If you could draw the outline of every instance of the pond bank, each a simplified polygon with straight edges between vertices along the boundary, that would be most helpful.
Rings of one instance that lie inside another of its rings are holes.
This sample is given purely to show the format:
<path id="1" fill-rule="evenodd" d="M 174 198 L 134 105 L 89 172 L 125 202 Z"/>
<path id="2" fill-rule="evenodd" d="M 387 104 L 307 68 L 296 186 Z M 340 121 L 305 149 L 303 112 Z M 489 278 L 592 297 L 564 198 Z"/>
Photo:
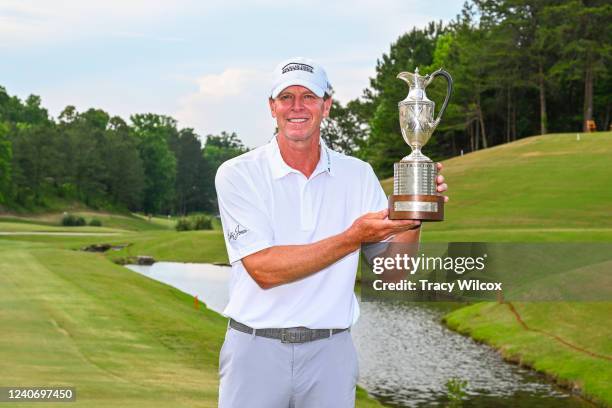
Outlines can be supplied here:
<path id="1" fill-rule="evenodd" d="M 479 303 L 456 310 L 446 315 L 443 320 L 449 328 L 497 349 L 505 360 L 534 370 L 543 374 L 560 386 L 598 405 L 612 407 L 612 365 L 609 317 L 612 313 L 612 302 L 545 302 L 541 303 Z"/>

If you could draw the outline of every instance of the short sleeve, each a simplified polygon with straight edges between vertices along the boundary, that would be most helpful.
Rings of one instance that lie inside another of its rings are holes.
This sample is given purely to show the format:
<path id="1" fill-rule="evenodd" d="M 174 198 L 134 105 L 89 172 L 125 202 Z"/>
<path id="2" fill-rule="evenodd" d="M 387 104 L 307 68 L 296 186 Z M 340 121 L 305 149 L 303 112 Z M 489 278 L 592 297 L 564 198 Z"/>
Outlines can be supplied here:
<path id="1" fill-rule="evenodd" d="M 380 211 L 388 207 L 388 198 L 381 185 L 374 171 L 369 163 L 366 163 L 366 167 L 364 179 L 364 190 L 367 194 L 364 194 L 364 204 L 363 213 Z M 387 246 L 386 242 L 393 240 L 393 235 L 385 240 L 378 243 L 370 243 L 364 247 L 364 254 L 366 257 L 370 256 L 372 257 L 384 251 Z"/>
<path id="2" fill-rule="evenodd" d="M 265 207 L 264 201 L 260 194 L 255 188 L 251 179 L 255 176 L 246 169 L 242 169 L 235 165 L 230 166 L 222 165 L 217 172 L 215 179 L 215 184 L 218 198 L 218 202 L 226 246 L 230 263 L 233 263 L 251 254 L 272 246 L 274 237 L 270 219 Z"/>
<path id="3" fill-rule="evenodd" d="M 388 199 L 379 181 L 370 164 L 366 163 L 364 178 L 363 180 L 364 184 L 363 204 L 362 213 L 373 212 L 380 211 L 388 207 Z"/>

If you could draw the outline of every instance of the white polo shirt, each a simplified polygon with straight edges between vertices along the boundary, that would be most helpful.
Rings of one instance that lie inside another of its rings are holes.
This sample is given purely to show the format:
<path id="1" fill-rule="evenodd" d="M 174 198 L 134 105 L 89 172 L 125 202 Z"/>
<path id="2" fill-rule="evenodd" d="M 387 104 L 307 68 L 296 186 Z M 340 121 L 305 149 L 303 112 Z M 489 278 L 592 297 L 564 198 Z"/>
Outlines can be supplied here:
<path id="1" fill-rule="evenodd" d="M 359 315 L 359 307 L 353 290 L 359 255 L 357 250 L 329 266 L 301 280 L 262 290 L 245 269 L 240 259 L 271 246 L 309 244 L 343 232 L 360 216 L 368 212 L 379 211 L 387 207 L 387 198 L 370 165 L 358 159 L 332 151 L 321 141 L 320 161 L 309 179 L 285 163 L 281 156 L 277 141 L 274 137 L 269 143 L 223 163 L 217 172 L 215 181 L 226 246 L 232 267 L 230 285 L 230 300 L 223 314 L 254 328 L 279 328 L 301 326 L 312 328 L 346 328 L 355 323 Z"/>

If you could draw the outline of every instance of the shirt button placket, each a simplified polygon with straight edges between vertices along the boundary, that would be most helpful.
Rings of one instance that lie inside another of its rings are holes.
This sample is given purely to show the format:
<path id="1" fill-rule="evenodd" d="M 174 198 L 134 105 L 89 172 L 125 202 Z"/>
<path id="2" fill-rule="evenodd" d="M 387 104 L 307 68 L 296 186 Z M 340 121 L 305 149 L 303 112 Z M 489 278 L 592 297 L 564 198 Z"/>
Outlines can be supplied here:
<path id="1" fill-rule="evenodd" d="M 301 230 L 311 230 L 313 227 L 312 204 L 312 199 L 309 184 L 307 180 L 302 186 L 301 191 Z"/>

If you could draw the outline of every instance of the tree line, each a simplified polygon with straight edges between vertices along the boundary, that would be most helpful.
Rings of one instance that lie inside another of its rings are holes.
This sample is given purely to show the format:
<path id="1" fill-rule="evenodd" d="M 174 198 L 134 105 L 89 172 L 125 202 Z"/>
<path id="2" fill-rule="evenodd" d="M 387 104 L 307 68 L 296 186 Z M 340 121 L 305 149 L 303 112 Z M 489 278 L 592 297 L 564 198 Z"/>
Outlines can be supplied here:
<path id="1" fill-rule="evenodd" d="M 92 208 L 139 211 L 147 213 L 162 213 L 185 214 L 197 211 L 216 212 L 216 196 L 214 188 L 214 176 L 217 168 L 223 161 L 247 151 L 235 133 L 223 132 L 219 135 L 208 135 L 203 147 L 197 134 L 190 128 L 179 129 L 176 120 L 171 117 L 149 113 L 132 115 L 129 123 L 117 116 L 112 117 L 103 110 L 95 109 L 79 112 L 72 106 L 67 106 L 55 121 L 50 118 L 39 97 L 33 95 L 22 101 L 15 96 L 9 96 L 5 89 L 0 86 L 0 206 L 29 209 L 52 206 L 54 200 L 79 201 Z"/>
<path id="2" fill-rule="evenodd" d="M 422 75 L 444 67 L 454 78 L 454 91 L 445 115 L 424 151 L 432 159 L 438 160 L 538 134 L 583 131 L 592 120 L 600 131 L 610 129 L 612 102 L 612 29 L 612 4 L 606 0 L 472 0 L 465 3 L 459 15 L 447 25 L 431 21 L 425 28 L 414 28 L 399 37 L 377 61 L 375 75 L 361 97 L 344 104 L 334 101 L 330 118 L 323 123 L 322 136 L 331 148 L 369 161 L 380 178 L 392 175 L 393 163 L 410 153 L 399 128 L 397 103 L 406 97 L 409 88 L 395 76 L 402 71 L 413 71 L 418 67 Z M 150 113 L 131 116 L 129 122 L 98 109 L 80 112 L 68 105 L 55 121 L 40 104 L 40 98 L 32 95 L 23 102 L 0 87 L 0 206 L 27 208 L 46 205 L 55 197 L 79 200 L 92 207 L 115 207 L 144 212 L 184 214 L 195 211 L 216 211 L 214 175 L 220 163 L 247 150 L 234 132 L 207 135 L 204 146 L 192 128 L 179 129 L 174 118 Z M 445 81 L 434 81 L 427 89 L 428 96 L 440 106 L 446 91 Z"/>
<path id="3" fill-rule="evenodd" d="M 397 103 L 406 97 L 409 87 L 395 76 L 402 71 L 413 71 L 418 67 L 421 74 L 430 73 L 442 67 L 453 76 L 454 90 L 446 113 L 423 152 L 433 159 L 442 159 L 538 134 L 585 131 L 589 121 L 593 121 L 599 130 L 610 130 L 612 104 L 612 29 L 612 4 L 607 0 L 473 0 L 466 3 L 458 16 L 447 25 L 431 22 L 424 28 L 415 28 L 399 37 L 377 62 L 375 75 L 361 97 L 332 111 L 332 123 L 322 133 L 335 148 L 357 156 L 371 163 L 380 178 L 392 175 L 394 163 L 410 152 L 402 138 L 399 125 Z M 428 97 L 441 106 L 446 89 L 444 80 L 435 80 L 426 90 Z"/>

